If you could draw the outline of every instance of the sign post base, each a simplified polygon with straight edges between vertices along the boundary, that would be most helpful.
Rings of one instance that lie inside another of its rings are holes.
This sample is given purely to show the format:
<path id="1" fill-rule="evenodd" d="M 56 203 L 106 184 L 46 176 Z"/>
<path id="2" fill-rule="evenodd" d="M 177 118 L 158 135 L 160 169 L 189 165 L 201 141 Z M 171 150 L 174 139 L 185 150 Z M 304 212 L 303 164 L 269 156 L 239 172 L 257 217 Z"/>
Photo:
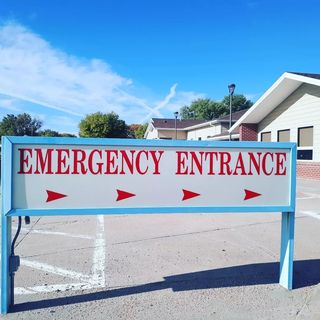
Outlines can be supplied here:
<path id="1" fill-rule="evenodd" d="M 11 252 L 11 222 L 12 218 L 4 215 L 3 214 L 1 222 L 1 303 L 1 314 L 5 314 L 8 312 L 11 299 L 11 295 L 15 293 L 10 291 L 10 284 L 9 259 Z"/>
<path id="2" fill-rule="evenodd" d="M 293 289 L 293 267 L 294 245 L 294 230 L 295 216 L 295 212 L 282 212 L 281 238 L 280 261 L 280 271 L 279 284 L 289 290 Z"/>

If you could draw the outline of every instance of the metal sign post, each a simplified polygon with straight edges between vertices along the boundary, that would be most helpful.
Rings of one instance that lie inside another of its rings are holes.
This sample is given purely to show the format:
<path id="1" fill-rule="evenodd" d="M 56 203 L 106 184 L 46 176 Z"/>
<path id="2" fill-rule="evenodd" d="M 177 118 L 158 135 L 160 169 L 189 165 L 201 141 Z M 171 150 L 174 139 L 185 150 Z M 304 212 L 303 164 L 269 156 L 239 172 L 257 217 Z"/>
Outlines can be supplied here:
<path id="1" fill-rule="evenodd" d="M 280 268 L 280 284 L 288 289 L 292 288 L 295 197 L 296 157 L 296 144 L 290 143 L 227 142 L 105 139 L 10 137 L 2 137 L 2 217 L 1 278 L 1 314 L 7 313 L 13 292 L 10 288 L 10 274 L 15 273 L 11 258 L 11 220 L 13 216 L 92 215 L 99 214 L 182 213 L 267 212 L 282 212 Z"/>

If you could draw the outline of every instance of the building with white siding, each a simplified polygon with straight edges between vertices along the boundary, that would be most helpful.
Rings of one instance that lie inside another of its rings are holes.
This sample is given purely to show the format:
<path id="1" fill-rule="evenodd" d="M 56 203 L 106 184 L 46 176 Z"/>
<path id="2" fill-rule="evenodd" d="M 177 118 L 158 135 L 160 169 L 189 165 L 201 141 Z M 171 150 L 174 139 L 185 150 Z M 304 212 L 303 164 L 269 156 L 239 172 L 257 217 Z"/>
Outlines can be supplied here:
<path id="1" fill-rule="evenodd" d="M 186 128 L 187 134 L 187 140 L 210 140 L 229 141 L 229 115 L 226 115 L 219 118 L 201 123 L 197 125 L 191 126 Z M 249 109 L 247 109 L 232 113 L 232 119 L 231 123 L 233 124 Z M 231 139 L 236 141 L 239 140 L 239 131 L 235 130 L 231 135 Z"/>
<path id="2" fill-rule="evenodd" d="M 316 178 L 320 179 L 320 74 L 297 73 L 293 72 L 285 72 L 262 96 L 231 128 L 231 132 L 238 130 L 240 134 L 239 140 L 246 141 L 251 140 L 260 141 L 283 142 L 289 141 L 297 143 L 297 168 L 298 176 L 309 178 Z"/>
<path id="3" fill-rule="evenodd" d="M 186 128 L 200 124 L 205 122 L 205 120 L 194 120 L 188 119 L 188 120 L 157 118 L 152 118 L 149 123 L 144 136 L 145 139 L 159 139 L 172 140 L 170 139 L 187 140 L 187 132 Z"/>
<path id="4" fill-rule="evenodd" d="M 175 139 L 176 133 L 177 133 L 177 140 L 217 140 L 224 141 L 229 140 L 229 115 L 208 121 L 206 120 L 181 120 L 152 118 L 148 126 L 144 136 L 147 139 Z M 248 109 L 232 113 L 232 124 L 234 124 Z M 239 140 L 239 133 L 236 129 L 232 134 L 232 140 Z M 177 130 L 174 129 L 176 125 Z"/>

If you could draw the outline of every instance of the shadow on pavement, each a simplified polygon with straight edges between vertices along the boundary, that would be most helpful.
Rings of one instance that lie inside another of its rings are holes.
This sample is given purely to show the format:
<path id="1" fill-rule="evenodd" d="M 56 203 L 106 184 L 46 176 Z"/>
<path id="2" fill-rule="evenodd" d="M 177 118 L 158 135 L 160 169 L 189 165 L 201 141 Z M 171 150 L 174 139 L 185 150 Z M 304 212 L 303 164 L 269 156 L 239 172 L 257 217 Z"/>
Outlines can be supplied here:
<path id="1" fill-rule="evenodd" d="M 17 312 L 47 308 L 100 300 L 161 290 L 170 288 L 174 291 L 181 291 L 216 288 L 257 285 L 272 284 L 278 283 L 279 271 L 279 262 L 270 262 L 229 267 L 183 274 L 164 277 L 164 281 L 157 282 L 128 287 L 113 289 L 97 292 L 50 299 L 23 303 L 15 305 L 9 312 Z M 314 260 L 303 260 L 294 262 L 294 289 L 300 288 L 317 284 L 320 282 L 320 259 Z"/>

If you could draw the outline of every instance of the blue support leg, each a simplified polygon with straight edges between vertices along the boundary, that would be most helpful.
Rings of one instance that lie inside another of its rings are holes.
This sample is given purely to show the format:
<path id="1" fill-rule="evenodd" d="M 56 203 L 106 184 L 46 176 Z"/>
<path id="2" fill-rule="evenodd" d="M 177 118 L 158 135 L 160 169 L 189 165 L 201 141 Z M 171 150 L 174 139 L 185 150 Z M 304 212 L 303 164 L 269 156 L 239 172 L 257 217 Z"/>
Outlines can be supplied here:
<path id="1" fill-rule="evenodd" d="M 295 216 L 295 212 L 282 212 L 281 239 L 280 262 L 280 271 L 279 284 L 289 290 L 291 290 L 293 286 L 293 268 L 294 246 L 294 234 Z"/>
<path id="2" fill-rule="evenodd" d="M 5 314 L 8 312 L 11 299 L 11 295 L 15 293 L 11 291 L 10 286 L 9 263 L 9 257 L 11 253 L 11 222 L 12 218 L 2 215 L 1 220 L 1 314 Z"/>

